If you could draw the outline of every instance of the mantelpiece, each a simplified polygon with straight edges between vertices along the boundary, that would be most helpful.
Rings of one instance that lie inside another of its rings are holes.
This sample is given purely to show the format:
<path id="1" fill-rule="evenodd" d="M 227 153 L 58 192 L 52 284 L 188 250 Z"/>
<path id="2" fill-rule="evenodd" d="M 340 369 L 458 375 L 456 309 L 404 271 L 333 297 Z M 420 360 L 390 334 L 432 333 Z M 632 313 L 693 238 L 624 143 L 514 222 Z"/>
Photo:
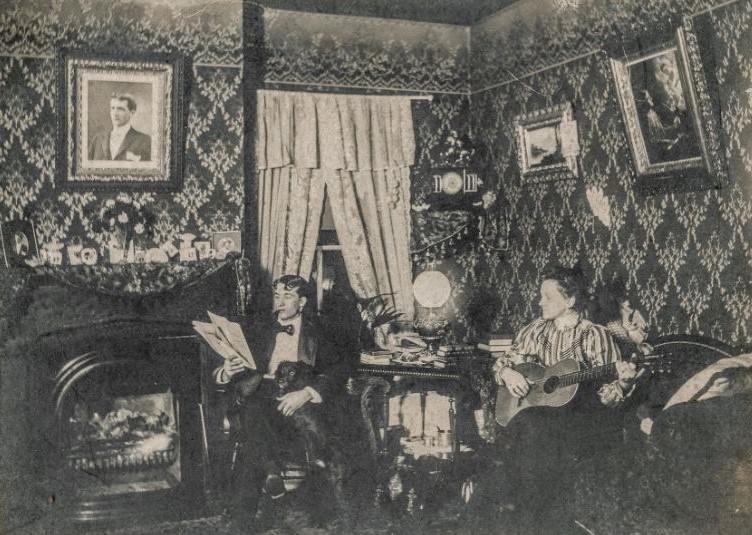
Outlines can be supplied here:
<path id="1" fill-rule="evenodd" d="M 49 277 L 70 286 L 116 296 L 145 296 L 190 287 L 224 269 L 233 268 L 239 284 L 238 289 L 248 291 L 249 261 L 243 257 L 234 256 L 222 261 L 210 260 L 156 264 L 142 263 L 105 264 L 100 265 L 52 266 L 46 265 L 30 268 L 30 276 Z"/>
<path id="2" fill-rule="evenodd" d="M 204 317 L 208 309 L 227 316 L 246 312 L 249 300 L 249 262 L 239 257 L 228 260 L 154 265 L 141 264 L 20 268 L 0 271 L 1 315 L 6 320 L 0 340 L 0 401 L 4 430 L 0 448 L 0 470 L 26 493 L 15 496 L 9 506 L 10 515 L 15 519 L 71 509 L 62 516 L 77 521 L 108 522 L 123 517 L 158 518 L 165 509 L 181 517 L 202 512 L 203 495 L 210 490 L 205 446 L 204 416 L 212 411 L 205 389 L 206 367 L 213 364 L 192 332 L 191 320 Z M 53 448 L 62 427 L 75 417 L 76 405 L 63 391 L 90 392 L 89 404 L 78 408 L 105 414 L 123 406 L 155 416 L 143 407 L 152 404 L 178 424 L 180 455 L 168 447 L 144 458 L 129 458 L 127 474 L 120 466 L 119 450 L 88 458 L 67 450 L 69 464 L 57 463 L 60 452 Z M 70 489 L 58 489 L 58 471 L 72 470 L 80 477 L 82 462 L 95 463 L 95 468 L 112 476 L 114 485 L 72 500 Z M 140 477 L 141 463 L 163 465 L 170 475 L 154 479 L 151 472 L 133 484 L 140 489 L 153 479 L 163 486 L 150 494 L 117 491 L 136 473 Z M 125 380 L 133 370 L 144 370 L 152 375 Z M 158 385 L 151 390 L 138 390 L 141 384 Z M 112 390 L 100 400 L 94 394 Z M 58 400 L 62 413 L 54 418 Z"/>
<path id="3" fill-rule="evenodd" d="M 189 321 L 209 308 L 219 313 L 242 315 L 248 312 L 250 289 L 250 262 L 242 257 L 235 256 L 222 261 L 211 260 L 162 264 L 126 264 L 83 266 L 53 266 L 21 267 L 0 271 L 0 286 L 3 290 L 0 302 L 0 334 L 4 340 L 29 339 L 46 331 L 110 319 L 114 316 L 150 316 Z M 48 311 L 63 301 L 66 305 L 64 316 L 50 315 Z"/>

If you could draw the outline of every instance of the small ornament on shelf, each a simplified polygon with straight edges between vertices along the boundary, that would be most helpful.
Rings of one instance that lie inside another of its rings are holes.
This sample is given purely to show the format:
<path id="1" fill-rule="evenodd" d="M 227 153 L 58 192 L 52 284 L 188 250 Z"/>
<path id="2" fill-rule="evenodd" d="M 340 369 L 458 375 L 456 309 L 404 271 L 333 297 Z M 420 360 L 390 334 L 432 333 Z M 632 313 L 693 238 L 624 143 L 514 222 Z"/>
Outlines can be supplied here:
<path id="1" fill-rule="evenodd" d="M 168 258 L 172 258 L 179 253 L 179 249 L 170 241 L 162 244 L 160 247 L 166 254 Z"/>
<path id="2" fill-rule="evenodd" d="M 198 255 L 199 259 L 202 260 L 210 259 L 214 258 L 214 252 L 209 241 L 197 241 L 193 243 Z"/>
<path id="3" fill-rule="evenodd" d="M 84 246 L 80 243 L 66 245 L 66 249 L 68 258 L 68 262 L 70 266 L 76 265 L 80 265 L 82 262 L 81 253 Z"/>
<path id="4" fill-rule="evenodd" d="M 42 246 L 42 251 L 41 256 L 42 260 L 50 265 L 59 266 L 63 265 L 63 255 L 62 250 L 64 246 L 63 244 L 56 241 L 47 243 Z"/>
<path id="5" fill-rule="evenodd" d="M 80 257 L 83 264 L 91 266 L 96 264 L 98 256 L 96 249 L 89 247 L 91 248 L 86 248 L 82 249 Z"/>

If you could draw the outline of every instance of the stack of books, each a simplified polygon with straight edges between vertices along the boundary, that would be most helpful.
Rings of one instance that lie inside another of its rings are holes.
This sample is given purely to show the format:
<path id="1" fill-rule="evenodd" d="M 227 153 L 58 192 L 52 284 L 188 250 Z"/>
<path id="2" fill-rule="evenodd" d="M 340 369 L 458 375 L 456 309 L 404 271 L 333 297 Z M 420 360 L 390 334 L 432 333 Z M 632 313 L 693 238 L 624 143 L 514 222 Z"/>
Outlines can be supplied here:
<path id="1" fill-rule="evenodd" d="M 477 349 L 481 351 L 489 354 L 493 357 L 497 357 L 511 349 L 513 340 L 513 336 L 508 334 L 499 334 L 489 333 L 481 336 L 477 344 Z"/>
<path id="2" fill-rule="evenodd" d="M 434 361 L 434 366 L 440 368 L 444 368 L 450 365 L 456 365 L 459 359 L 465 357 L 469 357 L 475 354 L 476 350 L 475 346 L 466 344 L 443 344 L 438 347 L 436 353 L 436 357 Z"/>
<path id="3" fill-rule="evenodd" d="M 467 344 L 445 344 L 439 346 L 436 353 L 439 357 L 446 359 L 471 355 L 476 352 L 475 346 Z"/>
<path id="4" fill-rule="evenodd" d="M 377 365 L 388 365 L 391 363 L 392 353 L 386 350 L 374 350 L 370 351 L 365 351 L 360 353 L 360 364 Z"/>

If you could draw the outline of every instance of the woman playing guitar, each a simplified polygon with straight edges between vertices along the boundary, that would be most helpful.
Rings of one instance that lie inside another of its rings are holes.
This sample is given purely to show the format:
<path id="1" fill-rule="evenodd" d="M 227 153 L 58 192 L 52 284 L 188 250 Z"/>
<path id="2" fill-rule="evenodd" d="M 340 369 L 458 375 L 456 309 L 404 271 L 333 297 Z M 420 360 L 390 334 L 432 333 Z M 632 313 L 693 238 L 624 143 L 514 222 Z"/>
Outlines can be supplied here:
<path id="1" fill-rule="evenodd" d="M 586 302 L 584 277 L 578 269 L 555 267 L 544 274 L 540 290 L 541 317 L 524 327 L 516 336 L 510 353 L 498 359 L 493 368 L 495 380 L 516 400 L 523 400 L 531 391 L 531 382 L 515 366 L 522 369 L 528 362 L 550 367 L 566 359 L 577 361 L 582 368 L 593 368 L 614 363 L 618 379 L 614 382 L 582 389 L 572 402 L 563 407 L 533 406 L 516 415 L 502 431 L 499 440 L 502 464 L 501 470 L 482 482 L 473 498 L 475 512 L 484 516 L 501 512 L 505 526 L 516 525 L 521 533 L 536 532 L 564 533 L 573 526 L 562 514 L 567 498 L 568 476 L 575 473 L 577 464 L 617 440 L 609 431 L 617 432 L 621 423 L 620 411 L 615 410 L 631 392 L 638 373 L 635 364 L 621 360 L 619 350 L 607 330 L 582 317 Z"/>

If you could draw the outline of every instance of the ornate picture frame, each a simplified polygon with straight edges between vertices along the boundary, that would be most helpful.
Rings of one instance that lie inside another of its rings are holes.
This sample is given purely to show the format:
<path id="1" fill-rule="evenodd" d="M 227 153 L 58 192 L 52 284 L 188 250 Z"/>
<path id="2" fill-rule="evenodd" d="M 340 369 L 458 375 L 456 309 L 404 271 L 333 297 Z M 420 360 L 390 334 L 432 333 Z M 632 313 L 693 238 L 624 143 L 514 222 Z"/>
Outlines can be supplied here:
<path id="1" fill-rule="evenodd" d="M 523 183 L 533 183 L 571 179 L 579 176 L 578 158 L 580 149 L 577 125 L 571 103 L 568 102 L 515 117 L 515 127 L 517 134 L 517 146 L 518 160 Z"/>
<path id="2" fill-rule="evenodd" d="M 73 189 L 135 189 L 145 191 L 175 191 L 181 188 L 184 145 L 184 59 L 178 54 L 135 54 L 95 53 L 62 49 L 58 52 L 58 179 L 61 186 Z"/>
<path id="3" fill-rule="evenodd" d="M 629 145 L 637 176 L 636 188 L 646 194 L 717 188 L 721 186 L 724 159 L 720 145 L 719 124 L 704 71 L 701 53 L 690 19 L 685 19 L 683 26 L 676 31 L 674 41 L 648 51 L 610 59 L 618 97 L 626 128 Z"/>

